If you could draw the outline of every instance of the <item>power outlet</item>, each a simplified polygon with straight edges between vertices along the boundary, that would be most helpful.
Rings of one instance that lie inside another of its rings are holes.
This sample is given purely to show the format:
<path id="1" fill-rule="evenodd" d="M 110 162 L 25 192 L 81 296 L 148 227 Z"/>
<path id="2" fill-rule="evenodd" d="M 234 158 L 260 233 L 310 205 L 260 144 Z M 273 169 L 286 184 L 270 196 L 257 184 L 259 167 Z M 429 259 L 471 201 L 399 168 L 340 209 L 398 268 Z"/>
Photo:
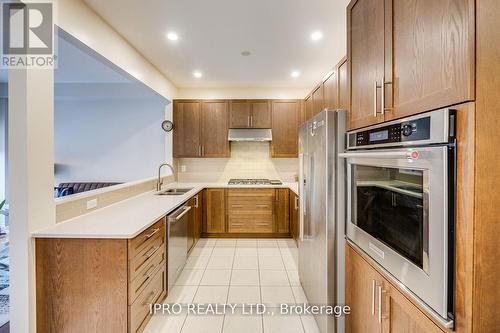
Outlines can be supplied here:
<path id="1" fill-rule="evenodd" d="M 87 205 L 87 210 L 92 209 L 97 207 L 98 203 L 97 197 L 96 199 L 94 199 L 87 201 L 86 207 Z"/>
<path id="2" fill-rule="evenodd" d="M 186 165 L 181 165 L 180 170 L 181 168 L 181 172 L 186 172 L 187 170 L 187 169 Z"/>

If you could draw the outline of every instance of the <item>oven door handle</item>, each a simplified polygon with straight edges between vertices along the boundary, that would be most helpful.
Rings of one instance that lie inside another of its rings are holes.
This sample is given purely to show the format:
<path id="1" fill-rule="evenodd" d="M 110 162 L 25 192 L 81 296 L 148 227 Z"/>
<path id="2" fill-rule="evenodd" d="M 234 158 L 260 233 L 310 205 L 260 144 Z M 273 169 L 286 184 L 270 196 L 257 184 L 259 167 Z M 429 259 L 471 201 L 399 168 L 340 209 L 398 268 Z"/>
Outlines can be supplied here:
<path id="1" fill-rule="evenodd" d="M 399 158 L 414 159 L 418 159 L 420 154 L 418 150 L 410 149 L 405 151 L 385 152 L 354 152 L 340 153 L 337 155 L 341 158 L 374 158 L 383 159 L 394 158 L 401 159 Z"/>

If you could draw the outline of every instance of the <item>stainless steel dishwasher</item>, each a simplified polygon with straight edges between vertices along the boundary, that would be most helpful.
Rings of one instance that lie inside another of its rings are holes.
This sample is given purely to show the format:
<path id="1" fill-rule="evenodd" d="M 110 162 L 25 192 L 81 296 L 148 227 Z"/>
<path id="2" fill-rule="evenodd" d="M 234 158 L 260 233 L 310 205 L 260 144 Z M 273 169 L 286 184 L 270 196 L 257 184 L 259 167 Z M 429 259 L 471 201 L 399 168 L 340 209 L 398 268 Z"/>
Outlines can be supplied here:
<path id="1" fill-rule="evenodd" d="M 183 205 L 172 213 L 173 214 L 168 215 L 167 242 L 167 250 L 168 260 L 167 264 L 168 290 L 173 286 L 185 265 L 187 257 L 187 237 L 188 213 L 192 208 L 186 204 Z"/>

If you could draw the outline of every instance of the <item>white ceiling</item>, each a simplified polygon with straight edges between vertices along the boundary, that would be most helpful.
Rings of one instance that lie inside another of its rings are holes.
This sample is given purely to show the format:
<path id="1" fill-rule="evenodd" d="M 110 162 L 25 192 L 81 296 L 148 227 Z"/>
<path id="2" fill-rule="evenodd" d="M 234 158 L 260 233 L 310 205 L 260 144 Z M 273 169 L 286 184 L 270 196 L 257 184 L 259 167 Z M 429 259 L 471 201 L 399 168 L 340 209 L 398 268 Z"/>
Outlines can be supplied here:
<path id="1" fill-rule="evenodd" d="M 146 1 L 128 0 L 83 0 L 123 36 L 179 88 L 222 87 L 311 87 L 327 73 L 346 52 L 346 33 L 345 10 L 348 0 L 150 0 Z M 322 40 L 313 43 L 309 35 L 316 30 L 321 30 L 324 36 Z M 179 40 L 173 44 L 164 36 L 170 31 L 178 32 Z M 203 78 L 195 79 L 192 75 L 194 70 L 203 71 Z M 300 70 L 301 76 L 295 79 L 290 77 L 291 70 Z M 245 50 L 253 52 L 249 57 L 243 57 L 240 53 Z"/>

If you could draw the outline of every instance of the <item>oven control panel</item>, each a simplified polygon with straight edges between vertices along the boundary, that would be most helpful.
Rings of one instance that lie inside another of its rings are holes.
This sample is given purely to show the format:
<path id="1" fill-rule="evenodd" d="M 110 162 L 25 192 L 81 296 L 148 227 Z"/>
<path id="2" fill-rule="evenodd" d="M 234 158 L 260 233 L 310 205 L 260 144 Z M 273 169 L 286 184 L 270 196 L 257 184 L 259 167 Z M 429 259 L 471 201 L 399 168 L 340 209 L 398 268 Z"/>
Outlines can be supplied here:
<path id="1" fill-rule="evenodd" d="M 357 131 L 353 133 L 349 133 L 348 136 L 349 147 L 366 147 L 384 144 L 392 144 L 392 145 L 405 142 L 412 142 L 416 141 L 429 140 L 431 135 L 431 117 L 424 117 L 416 119 L 370 129 Z"/>

